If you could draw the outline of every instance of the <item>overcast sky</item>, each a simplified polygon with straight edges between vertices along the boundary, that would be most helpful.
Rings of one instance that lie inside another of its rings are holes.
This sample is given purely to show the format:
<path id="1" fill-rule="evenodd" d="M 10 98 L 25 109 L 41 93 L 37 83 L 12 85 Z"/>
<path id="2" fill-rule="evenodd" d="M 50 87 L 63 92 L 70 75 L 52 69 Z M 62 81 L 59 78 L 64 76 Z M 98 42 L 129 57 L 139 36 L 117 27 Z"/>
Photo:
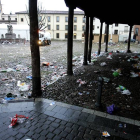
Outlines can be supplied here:
<path id="1" fill-rule="evenodd" d="M 28 0 L 1 0 L 3 11 L 4 14 L 9 14 L 11 11 L 14 15 L 15 12 L 21 11 L 25 11 L 26 9 L 25 5 L 28 5 Z M 41 4 L 43 5 L 45 10 L 68 10 L 68 9 L 65 4 L 64 0 L 38 0 L 43 3 Z M 79 11 L 81 10 L 77 8 L 76 11 L 78 10 Z"/>

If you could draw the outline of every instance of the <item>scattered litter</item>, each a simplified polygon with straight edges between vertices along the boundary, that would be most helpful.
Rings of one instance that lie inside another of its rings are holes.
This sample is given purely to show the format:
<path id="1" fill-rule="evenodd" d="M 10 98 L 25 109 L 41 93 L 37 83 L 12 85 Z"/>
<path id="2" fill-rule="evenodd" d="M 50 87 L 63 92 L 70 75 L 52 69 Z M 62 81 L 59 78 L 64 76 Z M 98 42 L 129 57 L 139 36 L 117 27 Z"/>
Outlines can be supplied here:
<path id="1" fill-rule="evenodd" d="M 77 94 L 82 95 L 84 94 L 80 92 Z"/>
<path id="2" fill-rule="evenodd" d="M 91 62 L 96 62 L 98 60 L 96 59 L 92 59 Z"/>
<path id="3" fill-rule="evenodd" d="M 55 102 L 53 102 L 49 104 L 51 105 L 51 106 L 55 104 Z"/>
<path id="4" fill-rule="evenodd" d="M 8 78 L 3 78 L 2 81 L 4 81 L 8 80 Z"/>
<path id="5" fill-rule="evenodd" d="M 8 104 L 8 100 L 2 99 L 0 102 L 2 104 Z"/>
<path id="6" fill-rule="evenodd" d="M 112 104 L 112 105 L 108 106 L 107 109 L 107 113 L 111 114 L 111 115 L 120 108 L 114 106 L 116 105 Z"/>
<path id="7" fill-rule="evenodd" d="M 10 123 L 9 128 L 11 128 L 18 123 L 22 123 L 27 119 L 29 118 L 23 115 L 17 115 L 17 114 L 12 118 L 11 119 L 11 125 Z"/>
<path id="8" fill-rule="evenodd" d="M 78 79 L 77 82 L 78 84 L 79 82 L 79 87 L 81 87 L 81 85 L 85 85 L 86 83 L 87 82 L 80 80 L 82 79 Z"/>
<path id="9" fill-rule="evenodd" d="M 102 132 L 102 136 L 107 137 L 111 136 L 110 135 L 107 131 L 103 131 L 105 132 Z"/>
<path id="10" fill-rule="evenodd" d="M 125 90 L 127 89 L 123 86 L 119 85 L 119 87 L 121 91 Z"/>
<path id="11" fill-rule="evenodd" d="M 30 87 L 29 85 L 23 84 L 25 85 L 21 85 L 19 88 L 19 91 L 28 91 Z"/>
<path id="12" fill-rule="evenodd" d="M 140 75 L 133 72 L 130 72 L 131 74 L 130 78 L 131 77 L 138 77 Z"/>
<path id="13" fill-rule="evenodd" d="M 131 95 L 131 92 L 128 90 L 124 90 L 122 93 L 122 94 Z"/>
<path id="14" fill-rule="evenodd" d="M 42 66 L 49 66 L 51 64 L 48 62 L 42 62 Z"/>
<path id="15" fill-rule="evenodd" d="M 32 78 L 32 76 L 26 76 L 26 78 L 31 80 Z"/>
<path id="16" fill-rule="evenodd" d="M 121 124 L 117 125 L 120 127 L 118 128 L 123 128 L 123 125 Z"/>
<path id="17" fill-rule="evenodd" d="M 5 97 L 4 99 L 8 101 L 15 99 L 14 97 Z"/>
<path id="18" fill-rule="evenodd" d="M 110 79 L 106 77 L 102 77 L 105 83 L 106 81 L 107 83 L 111 80 Z"/>
<path id="19" fill-rule="evenodd" d="M 99 65 L 101 66 L 105 66 L 108 65 L 104 62 L 103 62 Z"/>
<path id="20" fill-rule="evenodd" d="M 115 71 L 114 73 L 113 71 L 113 76 L 115 77 L 119 76 L 119 73 Z"/>

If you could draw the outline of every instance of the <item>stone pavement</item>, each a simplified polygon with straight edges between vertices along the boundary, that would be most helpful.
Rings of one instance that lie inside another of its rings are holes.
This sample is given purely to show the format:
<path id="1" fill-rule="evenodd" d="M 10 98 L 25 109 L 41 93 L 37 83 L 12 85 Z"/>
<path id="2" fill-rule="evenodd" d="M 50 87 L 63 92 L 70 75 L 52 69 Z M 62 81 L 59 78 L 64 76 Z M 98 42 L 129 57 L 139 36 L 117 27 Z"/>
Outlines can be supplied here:
<path id="1" fill-rule="evenodd" d="M 124 140 L 128 139 L 133 140 L 140 140 L 140 122 L 135 120 L 125 118 L 111 115 L 104 113 L 88 109 L 59 102 L 55 102 L 55 104 L 51 105 L 49 104 L 55 101 L 53 101 L 46 99 L 37 98 L 34 102 L 25 102 L 9 103 L 7 106 L 3 105 L 0 106 L 0 140 L 24 140 L 28 139 L 35 140 L 109 140 Z M 16 116 L 15 114 L 28 116 L 29 118 L 24 123 L 18 124 L 12 128 L 8 128 L 10 121 L 10 117 Z M 111 136 L 107 138 L 101 136 L 103 131 L 107 131 Z M 124 126 L 126 123 L 126 127 L 121 128 L 118 126 L 120 123 Z"/>

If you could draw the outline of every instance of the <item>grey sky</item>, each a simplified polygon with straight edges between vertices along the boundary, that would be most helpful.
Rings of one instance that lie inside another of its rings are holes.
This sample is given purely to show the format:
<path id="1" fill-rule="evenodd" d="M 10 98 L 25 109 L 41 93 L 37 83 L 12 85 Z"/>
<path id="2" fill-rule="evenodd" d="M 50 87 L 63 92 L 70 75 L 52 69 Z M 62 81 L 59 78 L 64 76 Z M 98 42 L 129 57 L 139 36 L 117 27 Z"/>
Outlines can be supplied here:
<path id="1" fill-rule="evenodd" d="M 5 14 L 9 14 L 11 11 L 14 15 L 15 12 L 21 11 L 25 11 L 26 9 L 25 5 L 29 4 L 28 3 L 28 0 L 1 0 L 1 2 L 3 6 L 2 5 L 3 9 L 3 13 Z M 42 3 L 44 7 L 44 9 L 49 10 L 68 10 L 68 9 L 65 4 L 64 0 L 39 0 L 41 3 L 42 1 Z M 78 10 L 79 11 L 81 10 L 77 8 L 76 11 Z"/>

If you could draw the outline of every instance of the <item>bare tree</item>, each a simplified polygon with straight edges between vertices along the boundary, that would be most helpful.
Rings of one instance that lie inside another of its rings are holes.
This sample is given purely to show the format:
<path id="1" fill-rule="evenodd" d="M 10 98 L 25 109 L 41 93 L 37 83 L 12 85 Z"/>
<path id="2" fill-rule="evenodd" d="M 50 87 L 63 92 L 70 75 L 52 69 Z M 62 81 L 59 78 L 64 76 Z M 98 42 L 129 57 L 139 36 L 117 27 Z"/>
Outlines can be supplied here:
<path id="1" fill-rule="evenodd" d="M 44 7 L 43 9 L 42 3 L 38 1 L 37 6 L 38 21 L 38 27 L 40 31 L 42 31 L 46 28 L 48 27 L 48 23 L 49 21 L 47 19 L 47 14 L 45 14 L 45 10 L 46 11 Z M 25 17 L 28 25 L 30 26 L 28 19 L 29 18 L 30 20 L 29 15 L 29 7 L 30 6 L 26 5 L 26 10 L 27 14 L 25 14 Z"/>

